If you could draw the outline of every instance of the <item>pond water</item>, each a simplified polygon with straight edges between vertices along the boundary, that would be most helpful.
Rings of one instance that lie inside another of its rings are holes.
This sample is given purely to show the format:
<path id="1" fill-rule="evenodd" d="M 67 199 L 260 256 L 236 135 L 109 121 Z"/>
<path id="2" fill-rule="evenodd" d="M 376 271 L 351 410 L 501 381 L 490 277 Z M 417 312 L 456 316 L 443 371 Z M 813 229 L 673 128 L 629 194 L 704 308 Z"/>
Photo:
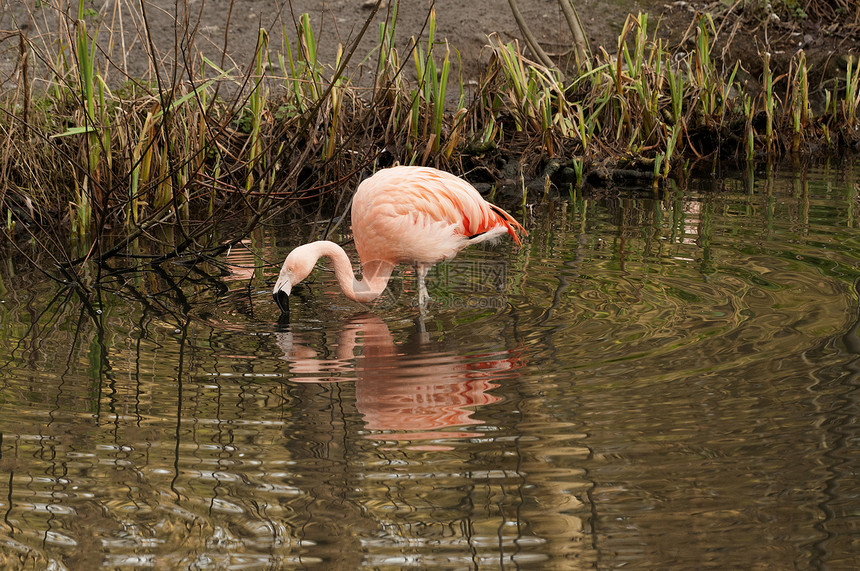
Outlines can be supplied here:
<path id="1" fill-rule="evenodd" d="M 170 266 L 116 275 L 89 301 L 6 260 L 0 291 L 0 568 L 59 569 L 128 568 L 512 569 L 673 568 L 770 569 L 856 568 L 860 559 L 860 505 L 857 409 L 860 348 L 858 199 L 860 167 L 842 164 L 692 181 L 685 191 L 636 190 L 536 204 L 516 213 L 532 232 L 521 251 L 508 242 L 465 251 L 427 277 L 433 305 L 423 321 L 411 305 L 415 294 L 411 269 L 398 274 L 382 302 L 365 308 L 342 297 L 332 274 L 320 269 L 294 299 L 290 324 L 279 324 L 270 286 L 277 268 L 253 269 L 260 260 L 279 261 L 294 243 L 262 230 L 226 257 L 227 266 Z"/>

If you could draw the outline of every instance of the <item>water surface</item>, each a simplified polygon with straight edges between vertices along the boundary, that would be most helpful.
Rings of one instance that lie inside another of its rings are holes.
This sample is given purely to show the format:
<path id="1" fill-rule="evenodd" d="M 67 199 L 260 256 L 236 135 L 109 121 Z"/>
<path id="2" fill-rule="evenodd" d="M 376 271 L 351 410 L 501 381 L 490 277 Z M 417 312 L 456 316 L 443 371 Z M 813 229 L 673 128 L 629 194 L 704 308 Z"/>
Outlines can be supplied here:
<path id="1" fill-rule="evenodd" d="M 319 269 L 294 301 L 291 324 L 279 325 L 270 290 L 275 268 L 253 269 L 255 263 L 280 260 L 293 244 L 273 230 L 259 232 L 225 258 L 226 266 L 180 267 L 118 274 L 101 293 L 86 300 L 8 259 L 0 286 L 0 568 L 429 568 L 582 569 L 603 568 L 855 568 L 858 564 L 857 406 L 860 345 L 858 283 L 858 167 L 841 165 L 693 181 L 687 190 L 630 189 L 617 196 L 598 192 L 536 205 L 516 214 L 532 232 L 522 251 L 507 243 L 464 251 L 455 261 L 438 266 L 427 279 L 435 303 L 423 321 L 414 307 L 414 277 L 408 269 L 397 274 L 385 298 L 370 307 L 342 297 L 331 273 Z"/>

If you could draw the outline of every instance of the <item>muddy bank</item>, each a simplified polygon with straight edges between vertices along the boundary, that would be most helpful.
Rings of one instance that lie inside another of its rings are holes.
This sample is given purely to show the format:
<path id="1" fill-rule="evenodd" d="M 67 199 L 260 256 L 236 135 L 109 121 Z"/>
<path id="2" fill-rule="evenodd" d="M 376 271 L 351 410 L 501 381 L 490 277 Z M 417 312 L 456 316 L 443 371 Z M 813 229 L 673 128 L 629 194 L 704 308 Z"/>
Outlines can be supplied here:
<path id="1" fill-rule="evenodd" d="M 372 13 L 373 3 L 360 0 L 296 0 L 286 1 L 254 0 L 187 3 L 159 0 L 131 4 L 97 0 L 87 4 L 85 16 L 90 31 L 98 30 L 104 55 L 113 63 L 104 69 L 119 83 L 124 76 L 145 81 L 154 81 L 156 68 L 167 78 L 187 64 L 195 52 L 224 67 L 242 72 L 252 67 L 259 28 L 269 31 L 270 53 L 286 53 L 286 39 L 295 47 L 297 23 L 301 14 L 309 13 L 316 35 L 320 63 L 335 64 L 339 45 L 350 46 Z M 484 70 L 489 57 L 487 37 L 495 33 L 505 42 L 522 37 L 506 0 L 438 0 L 434 2 L 402 3 L 397 14 L 397 42 L 405 55 L 411 38 L 428 39 L 428 12 L 434 6 L 437 20 L 436 38 L 456 51 L 454 73 L 475 80 Z M 61 10 L 47 3 L 2 0 L 0 16 L 0 84 L 16 81 L 19 55 L 17 32 L 23 32 L 38 54 L 54 54 L 58 37 L 66 35 L 77 15 L 77 5 Z M 637 2 L 601 2 L 586 0 L 577 4 L 593 46 L 612 46 L 628 13 L 641 10 L 662 11 L 662 4 L 648 0 Z M 523 1 L 521 11 L 546 51 L 562 58 L 570 48 L 570 34 L 555 0 Z M 391 15 L 392 5 L 385 0 L 357 47 L 354 64 L 365 63 L 364 70 L 355 65 L 354 78 L 360 83 L 374 67 L 379 25 Z M 35 65 L 50 57 L 35 57 Z"/>

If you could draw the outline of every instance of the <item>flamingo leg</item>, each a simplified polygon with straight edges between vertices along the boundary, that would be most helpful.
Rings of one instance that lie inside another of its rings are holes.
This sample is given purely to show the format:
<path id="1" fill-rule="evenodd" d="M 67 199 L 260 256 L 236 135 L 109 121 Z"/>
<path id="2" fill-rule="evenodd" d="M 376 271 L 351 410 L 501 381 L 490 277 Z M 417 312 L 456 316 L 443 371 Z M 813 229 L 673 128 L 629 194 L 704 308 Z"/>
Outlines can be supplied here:
<path id="1" fill-rule="evenodd" d="M 418 302 L 419 308 L 423 309 L 427 307 L 430 298 L 426 288 L 425 278 L 430 269 L 431 266 L 419 263 L 415 263 L 414 266 L 417 278 L 418 292 Z"/>
<path id="2" fill-rule="evenodd" d="M 429 333 L 428 333 L 425 322 L 426 312 L 424 308 L 422 308 L 414 322 L 416 326 L 418 339 L 421 344 L 425 344 L 429 343 L 430 339 Z"/>

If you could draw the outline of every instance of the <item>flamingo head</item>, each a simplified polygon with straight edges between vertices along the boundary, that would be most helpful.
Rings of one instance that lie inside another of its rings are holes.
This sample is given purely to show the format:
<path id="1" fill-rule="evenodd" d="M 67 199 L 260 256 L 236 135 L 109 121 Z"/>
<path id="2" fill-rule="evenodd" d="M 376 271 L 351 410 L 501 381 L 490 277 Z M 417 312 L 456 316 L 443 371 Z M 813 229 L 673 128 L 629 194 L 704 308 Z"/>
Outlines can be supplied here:
<path id="1" fill-rule="evenodd" d="M 276 303 L 283 314 L 288 316 L 289 312 L 289 296 L 292 290 L 293 286 L 305 279 L 311 272 L 316 262 L 317 257 L 313 256 L 306 246 L 311 246 L 308 244 L 297 248 L 290 252 L 283 264 L 281 269 L 273 291 L 273 295 Z"/>

